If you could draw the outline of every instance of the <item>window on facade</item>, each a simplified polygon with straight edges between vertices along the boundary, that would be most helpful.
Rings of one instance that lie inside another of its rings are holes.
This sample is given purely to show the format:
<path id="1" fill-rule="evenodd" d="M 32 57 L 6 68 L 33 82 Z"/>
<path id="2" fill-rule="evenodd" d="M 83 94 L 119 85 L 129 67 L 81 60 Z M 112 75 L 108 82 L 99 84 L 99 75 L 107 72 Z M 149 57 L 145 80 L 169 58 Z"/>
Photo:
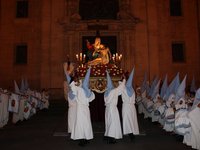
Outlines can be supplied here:
<path id="1" fill-rule="evenodd" d="M 172 43 L 172 61 L 175 63 L 184 63 L 185 61 L 185 44 L 183 43 Z"/>
<path id="2" fill-rule="evenodd" d="M 100 19 L 117 19 L 117 14 L 119 11 L 119 4 L 118 0 L 80 0 L 79 5 L 79 13 L 82 19 L 83 20 Z"/>
<path id="3" fill-rule="evenodd" d="M 16 17 L 19 18 L 27 18 L 28 16 L 28 0 L 18 0 L 16 4 Z"/>
<path id="4" fill-rule="evenodd" d="M 181 0 L 170 0 L 170 15 L 173 16 L 182 16 L 182 6 L 181 8 L 182 4 L 181 6 Z"/>
<path id="5" fill-rule="evenodd" d="M 28 48 L 26 44 L 19 44 L 21 45 L 17 45 L 15 49 L 15 64 L 27 64 L 27 50 Z"/>

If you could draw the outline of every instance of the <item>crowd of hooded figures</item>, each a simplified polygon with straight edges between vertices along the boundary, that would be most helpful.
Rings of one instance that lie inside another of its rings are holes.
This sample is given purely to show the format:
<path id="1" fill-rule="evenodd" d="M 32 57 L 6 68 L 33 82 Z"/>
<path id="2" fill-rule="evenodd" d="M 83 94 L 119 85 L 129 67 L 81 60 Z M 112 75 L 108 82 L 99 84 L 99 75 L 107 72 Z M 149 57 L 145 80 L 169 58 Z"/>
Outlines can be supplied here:
<path id="1" fill-rule="evenodd" d="M 131 140 L 132 140 L 136 137 L 134 136 L 139 134 L 139 130 L 135 105 L 135 92 L 132 85 L 134 71 L 133 69 L 127 80 L 124 78 L 120 81 L 118 86 L 114 87 L 110 76 L 108 71 L 106 71 L 107 75 L 107 86 L 106 90 L 104 94 L 104 102 L 106 107 L 105 110 L 105 128 L 104 139 L 110 144 L 115 144 L 117 139 L 122 139 L 123 135 L 129 135 Z M 66 75 L 66 80 L 64 83 L 65 97 L 68 102 L 68 133 L 70 133 L 70 139 L 79 141 L 79 146 L 84 146 L 88 144 L 89 140 L 93 139 L 93 132 L 91 120 L 90 116 L 89 103 L 95 99 L 95 94 L 90 90 L 89 84 L 90 72 L 91 68 L 89 67 L 83 81 L 78 79 L 76 76 L 71 77 L 67 72 Z M 122 106 L 122 126 L 121 124 L 118 110 L 117 106 L 118 100 L 118 96 L 122 96 L 123 105 Z"/>
<path id="2" fill-rule="evenodd" d="M 174 134 L 177 138 L 177 140 L 182 142 L 187 145 L 192 147 L 192 148 L 200 150 L 200 88 L 196 89 L 194 77 L 190 86 L 186 86 L 186 79 L 187 77 L 186 74 L 182 81 L 180 81 L 179 72 L 170 83 L 168 86 L 168 81 L 167 74 L 164 79 L 161 85 L 161 80 L 157 77 L 154 78 L 151 84 L 148 83 L 146 75 L 145 75 L 141 86 L 136 88 L 136 102 L 138 106 L 138 114 L 144 114 L 144 118 L 150 118 L 154 122 L 158 122 L 163 129 L 167 132 Z"/>
<path id="3" fill-rule="evenodd" d="M 27 80 L 22 79 L 20 89 L 16 81 L 14 81 L 14 91 L 12 92 L 6 89 L 0 89 L 0 128 L 3 128 L 9 121 L 9 119 L 11 119 L 11 123 L 15 124 L 21 121 L 26 120 L 27 120 L 32 116 L 38 111 L 44 109 L 48 109 L 49 105 L 49 95 L 48 91 L 44 89 L 41 91 L 31 90 L 29 87 Z"/>

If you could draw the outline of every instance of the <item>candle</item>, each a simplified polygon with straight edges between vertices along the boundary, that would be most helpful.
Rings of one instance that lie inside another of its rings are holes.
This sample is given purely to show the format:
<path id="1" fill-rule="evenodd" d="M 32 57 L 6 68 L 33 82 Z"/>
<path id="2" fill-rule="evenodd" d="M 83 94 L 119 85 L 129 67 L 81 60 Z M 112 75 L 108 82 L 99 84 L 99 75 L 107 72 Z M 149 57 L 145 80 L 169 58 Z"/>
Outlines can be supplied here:
<path id="1" fill-rule="evenodd" d="M 113 61 L 115 61 L 115 57 L 114 56 L 112 57 Z"/>
<path id="2" fill-rule="evenodd" d="M 122 54 L 120 54 L 119 56 L 119 60 L 120 62 L 122 58 Z"/>
<path id="3" fill-rule="evenodd" d="M 82 63 L 82 53 L 80 53 L 80 60 Z"/>
<path id="4" fill-rule="evenodd" d="M 119 59 L 118 53 L 116 53 L 116 61 L 120 60 Z"/>
<path id="5" fill-rule="evenodd" d="M 77 53 L 76 56 L 77 62 L 79 59 L 79 57 Z"/>
<path id="6" fill-rule="evenodd" d="M 84 63 L 85 61 L 86 55 L 84 53 L 83 58 Z"/>

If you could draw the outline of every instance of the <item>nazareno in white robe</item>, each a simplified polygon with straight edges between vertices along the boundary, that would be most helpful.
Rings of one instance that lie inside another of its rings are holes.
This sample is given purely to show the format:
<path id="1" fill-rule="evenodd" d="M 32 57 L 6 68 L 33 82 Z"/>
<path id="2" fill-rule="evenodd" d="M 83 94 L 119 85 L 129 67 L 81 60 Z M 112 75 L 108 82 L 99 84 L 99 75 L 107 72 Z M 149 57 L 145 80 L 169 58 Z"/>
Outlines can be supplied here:
<path id="1" fill-rule="evenodd" d="M 139 129 L 138 125 L 137 114 L 135 106 L 135 91 L 130 98 L 127 93 L 126 88 L 124 88 L 122 94 L 122 102 L 123 100 L 122 109 L 122 116 L 123 130 L 123 134 L 126 135 L 132 133 L 135 135 L 138 135 L 139 133 Z"/>
<path id="2" fill-rule="evenodd" d="M 1 92 L 3 93 L 0 93 L 0 128 L 6 125 L 9 119 L 8 103 L 9 95 L 5 93 Z"/>
<path id="3" fill-rule="evenodd" d="M 104 94 L 104 100 L 106 108 L 105 109 L 105 131 L 104 136 L 108 137 L 112 137 L 113 138 L 118 139 L 122 138 L 122 133 L 121 124 L 120 120 L 119 113 L 117 106 L 118 100 L 118 96 L 121 95 L 122 90 L 124 85 L 123 83 L 120 83 L 119 86 L 113 89 L 109 92 L 108 96 L 105 96 Z"/>
<path id="4" fill-rule="evenodd" d="M 174 131 L 175 124 L 174 126 L 175 119 L 175 115 L 173 107 L 171 106 L 174 101 L 174 96 L 175 98 L 174 94 L 171 94 L 169 97 L 169 98 L 166 102 L 167 109 L 166 107 L 165 112 L 165 122 L 163 128 L 165 130 L 168 132 L 170 132 Z"/>
<path id="5" fill-rule="evenodd" d="M 69 86 L 67 82 L 68 81 L 64 81 L 64 94 L 65 98 L 68 103 L 68 117 L 67 115 L 68 121 L 68 126 L 67 124 L 68 128 L 68 133 L 71 133 L 72 131 L 73 126 L 75 125 L 76 117 L 76 110 L 77 112 L 76 108 L 76 104 L 77 102 L 75 98 L 71 99 L 68 95 L 69 90 Z"/>
<path id="6" fill-rule="evenodd" d="M 76 118 L 74 126 L 72 127 L 71 138 L 71 139 L 75 140 L 82 139 L 86 139 L 88 140 L 93 139 L 93 133 L 91 121 L 90 114 L 89 106 L 89 102 L 90 102 L 95 99 L 95 96 L 93 92 L 89 98 L 87 98 L 84 91 L 82 87 L 76 86 L 76 85 L 71 83 L 70 85 L 76 100 L 77 104 Z"/>
<path id="7" fill-rule="evenodd" d="M 75 98 L 73 99 L 71 99 L 68 95 L 68 133 L 71 133 L 73 128 L 75 124 L 76 119 L 77 107 L 77 102 Z"/>
<path id="8" fill-rule="evenodd" d="M 153 110 L 151 114 L 152 120 L 152 122 L 156 122 L 159 121 L 160 115 L 160 114 L 159 110 L 158 110 L 161 105 L 162 105 L 160 101 L 158 100 L 159 98 L 159 94 L 157 94 L 155 98 L 153 100 L 154 104 L 153 105 Z"/>
<path id="9" fill-rule="evenodd" d="M 187 117 L 188 111 L 187 107 L 188 109 L 188 107 L 184 98 L 181 98 L 181 100 L 180 98 L 175 106 L 176 110 L 175 115 L 175 132 L 180 135 L 184 135 L 183 136 L 191 131 L 190 130 L 191 127 L 189 118 Z"/>
<path id="10" fill-rule="evenodd" d="M 24 108 L 25 98 L 23 96 L 19 96 L 19 100 L 20 98 L 19 103 L 19 112 L 17 113 L 13 113 L 12 123 L 17 123 L 19 121 L 23 121 L 24 117 Z"/>
<path id="11" fill-rule="evenodd" d="M 191 110 L 188 114 L 189 120 L 190 118 L 191 129 L 190 133 L 185 135 L 184 138 L 183 144 L 184 143 L 188 145 L 192 146 L 192 148 L 200 150 L 200 116 L 199 118 L 200 112 L 200 108 L 196 106 L 195 108 Z"/>

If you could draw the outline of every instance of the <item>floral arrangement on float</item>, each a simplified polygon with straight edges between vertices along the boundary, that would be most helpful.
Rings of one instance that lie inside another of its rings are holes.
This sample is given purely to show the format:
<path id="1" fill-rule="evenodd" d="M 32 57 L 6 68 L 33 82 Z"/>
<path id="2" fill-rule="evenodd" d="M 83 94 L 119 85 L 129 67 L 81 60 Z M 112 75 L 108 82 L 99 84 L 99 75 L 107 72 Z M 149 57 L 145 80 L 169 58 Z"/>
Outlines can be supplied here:
<path id="1" fill-rule="evenodd" d="M 108 70 L 108 71 L 110 75 L 110 76 L 115 77 L 121 77 L 124 73 L 123 69 L 121 68 L 120 68 L 114 64 L 100 64 L 98 65 L 92 65 L 91 68 L 91 72 L 90 76 L 93 77 L 106 77 L 106 70 Z M 87 65 L 79 65 L 78 69 L 77 67 L 77 72 L 79 76 L 80 77 L 84 77 L 89 66 Z"/>

